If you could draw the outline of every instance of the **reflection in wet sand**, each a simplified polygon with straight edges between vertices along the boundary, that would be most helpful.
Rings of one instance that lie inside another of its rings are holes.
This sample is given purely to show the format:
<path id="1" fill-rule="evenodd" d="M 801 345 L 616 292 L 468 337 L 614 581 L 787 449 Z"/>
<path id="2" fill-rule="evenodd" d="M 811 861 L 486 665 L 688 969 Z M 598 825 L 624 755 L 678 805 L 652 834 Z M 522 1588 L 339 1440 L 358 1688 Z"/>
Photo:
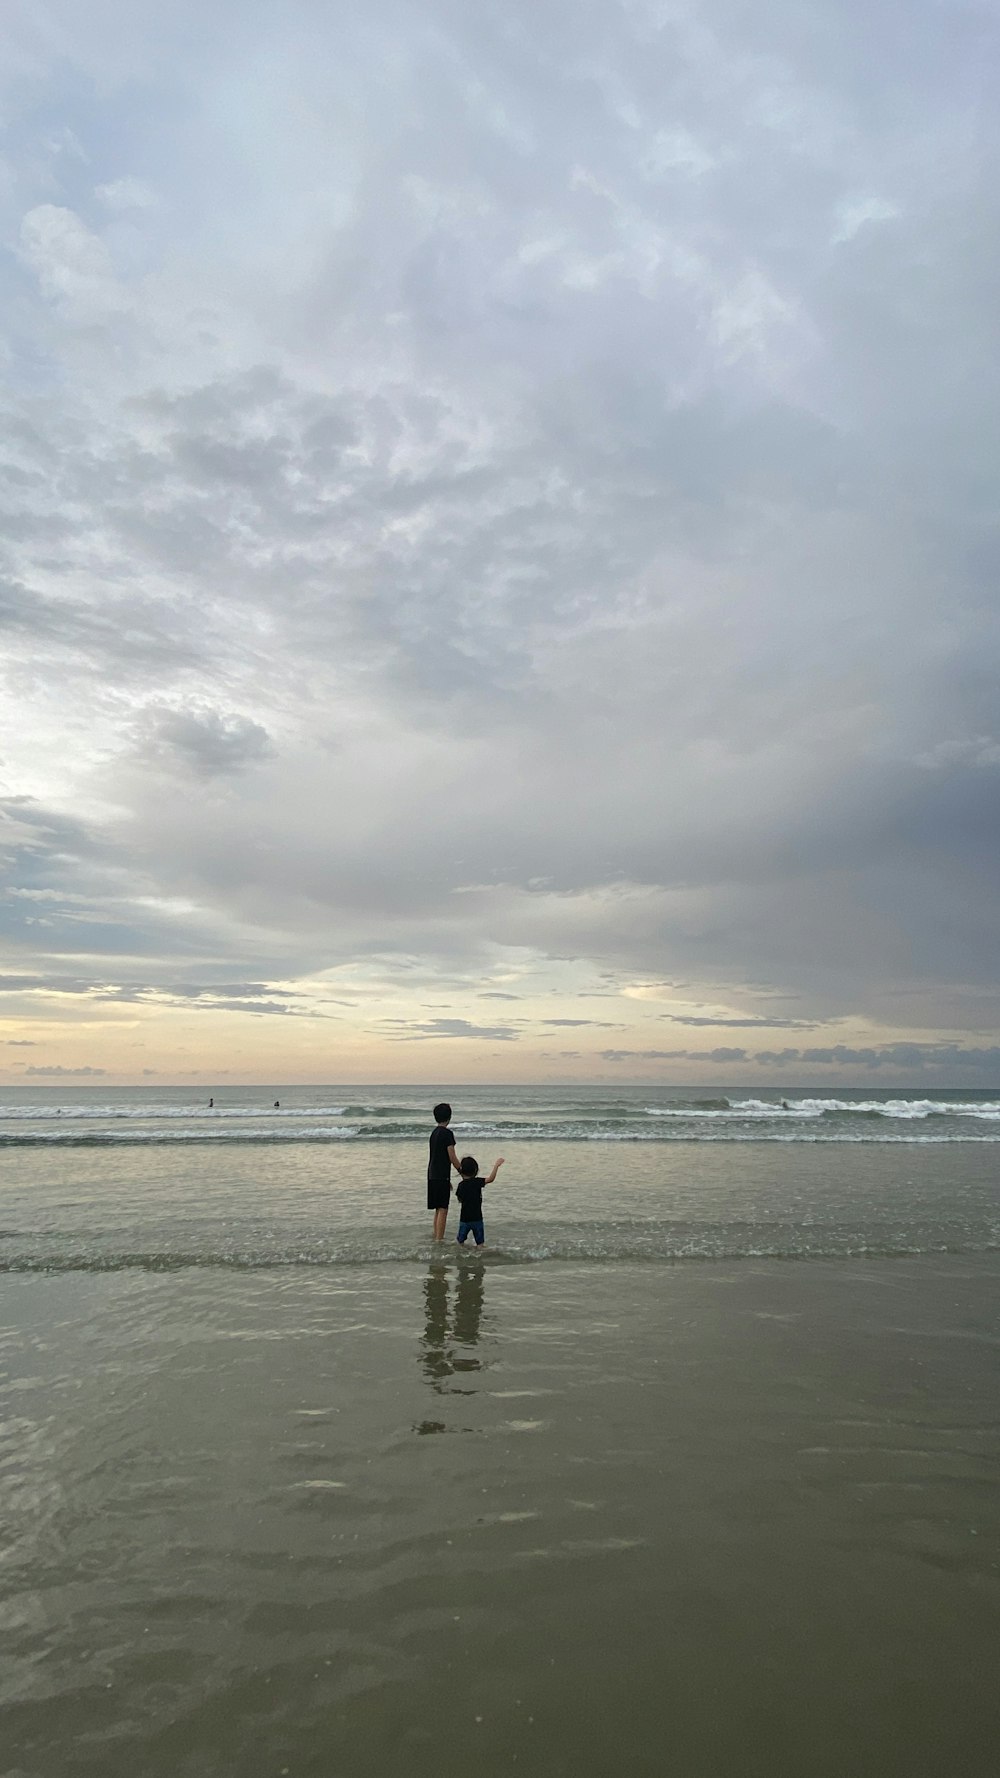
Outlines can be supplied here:
<path id="1" fill-rule="evenodd" d="M 448 1293 L 447 1268 L 443 1261 L 433 1261 L 423 1284 L 425 1321 L 422 1343 L 421 1361 L 428 1383 L 436 1389 L 440 1389 L 445 1378 L 451 1375 L 452 1368 L 446 1348 L 447 1336 Z"/>
<path id="2" fill-rule="evenodd" d="M 456 1373 L 472 1373 L 486 1368 L 483 1358 L 475 1349 L 479 1346 L 485 1297 L 485 1273 L 480 1261 L 459 1261 L 456 1269 L 443 1260 L 433 1260 L 423 1284 L 425 1321 L 421 1343 L 420 1361 L 427 1381 L 438 1393 L 469 1393 L 447 1383 Z"/>
<path id="3" fill-rule="evenodd" d="M 453 1338 L 457 1344 L 467 1347 L 477 1347 L 480 1337 L 480 1327 L 484 1304 L 484 1268 L 480 1262 L 473 1261 L 465 1264 L 460 1262 L 456 1280 L 453 1322 Z M 456 1355 L 454 1365 L 456 1370 L 469 1371 L 483 1369 L 483 1362 L 480 1356 Z"/>

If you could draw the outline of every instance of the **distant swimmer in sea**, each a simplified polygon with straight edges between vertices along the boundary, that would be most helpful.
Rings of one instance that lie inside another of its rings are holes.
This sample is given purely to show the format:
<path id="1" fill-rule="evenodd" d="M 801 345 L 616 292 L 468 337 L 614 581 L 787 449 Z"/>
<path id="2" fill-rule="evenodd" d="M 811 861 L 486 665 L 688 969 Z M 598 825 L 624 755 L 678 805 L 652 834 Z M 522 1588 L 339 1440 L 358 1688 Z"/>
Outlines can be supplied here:
<path id="1" fill-rule="evenodd" d="M 786 1111 L 790 1110 L 790 1107 L 788 1101 L 782 1098 L 781 1105 L 782 1109 Z"/>
<path id="2" fill-rule="evenodd" d="M 280 1102 L 276 1099 L 274 1102 L 274 1109 L 280 1108 Z"/>
<path id="3" fill-rule="evenodd" d="M 208 1104 L 208 1108 L 210 1109 L 214 1108 L 214 1098 L 210 1097 Z"/>

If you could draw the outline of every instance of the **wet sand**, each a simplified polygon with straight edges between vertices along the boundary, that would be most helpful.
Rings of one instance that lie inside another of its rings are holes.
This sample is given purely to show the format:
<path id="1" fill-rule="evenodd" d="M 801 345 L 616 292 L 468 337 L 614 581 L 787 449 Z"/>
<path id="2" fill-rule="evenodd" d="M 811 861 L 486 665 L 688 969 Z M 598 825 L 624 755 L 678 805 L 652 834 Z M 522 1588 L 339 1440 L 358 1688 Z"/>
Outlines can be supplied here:
<path id="1" fill-rule="evenodd" d="M 993 1256 L 857 1261 L 507 1266 L 448 1255 L 441 1263 L 306 1270 L 6 1276 L 2 1314 L 3 1623 L 8 1654 L 0 1695 L 5 1778 L 169 1778 L 500 1773 L 868 1778 L 993 1774 L 995 1767 L 1000 1599 L 1000 1260 Z"/>

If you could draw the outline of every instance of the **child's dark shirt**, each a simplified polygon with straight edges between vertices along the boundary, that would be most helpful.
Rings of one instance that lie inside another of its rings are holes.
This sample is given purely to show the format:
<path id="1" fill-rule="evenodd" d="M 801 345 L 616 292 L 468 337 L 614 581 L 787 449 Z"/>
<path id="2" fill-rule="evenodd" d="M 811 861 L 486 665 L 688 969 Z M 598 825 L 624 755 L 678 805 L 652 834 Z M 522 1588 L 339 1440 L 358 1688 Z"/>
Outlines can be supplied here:
<path id="1" fill-rule="evenodd" d="M 486 1182 L 480 1176 L 473 1179 L 465 1178 L 461 1179 L 456 1188 L 456 1193 L 461 1209 L 461 1220 L 465 1222 L 481 1221 L 483 1217 L 482 1200 L 482 1193 Z"/>

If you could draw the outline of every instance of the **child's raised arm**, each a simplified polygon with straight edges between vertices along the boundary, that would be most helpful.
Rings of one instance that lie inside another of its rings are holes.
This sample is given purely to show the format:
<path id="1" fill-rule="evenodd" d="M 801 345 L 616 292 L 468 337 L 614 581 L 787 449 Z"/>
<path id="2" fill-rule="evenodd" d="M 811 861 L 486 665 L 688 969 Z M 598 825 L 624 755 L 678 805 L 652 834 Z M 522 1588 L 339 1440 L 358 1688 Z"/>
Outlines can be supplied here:
<path id="1" fill-rule="evenodd" d="M 504 1163 L 504 1158 L 502 1157 L 495 1161 L 492 1171 L 484 1180 L 484 1184 L 488 1185 L 493 1183 L 500 1168 Z"/>

